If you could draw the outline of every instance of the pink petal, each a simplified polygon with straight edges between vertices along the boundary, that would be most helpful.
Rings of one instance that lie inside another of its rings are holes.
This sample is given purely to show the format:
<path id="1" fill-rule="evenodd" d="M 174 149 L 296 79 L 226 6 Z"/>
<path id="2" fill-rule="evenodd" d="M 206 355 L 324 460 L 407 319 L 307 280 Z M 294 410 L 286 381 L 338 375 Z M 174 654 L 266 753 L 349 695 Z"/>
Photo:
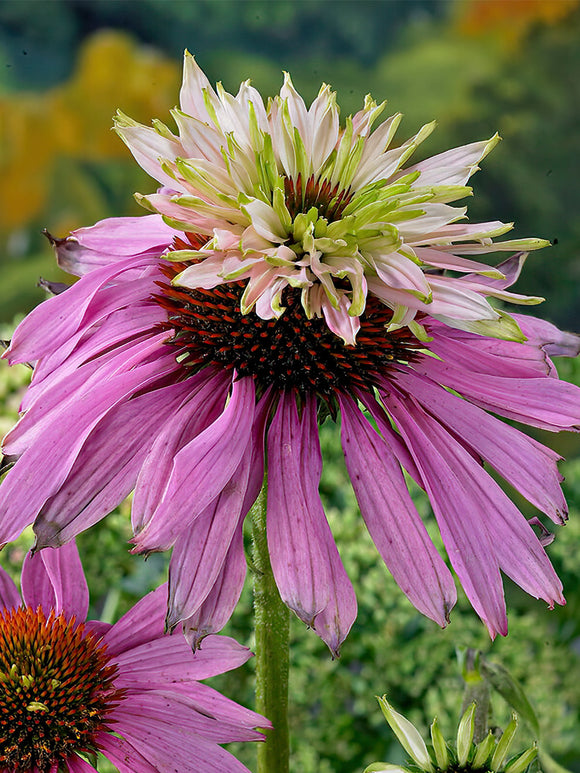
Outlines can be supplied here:
<path id="1" fill-rule="evenodd" d="M 170 592 L 167 624 L 171 629 L 179 622 L 195 613 L 213 588 L 221 571 L 236 530 L 245 513 L 242 509 L 245 498 L 249 475 L 250 455 L 246 453 L 243 457 L 237 470 L 218 496 L 195 520 L 186 532 L 179 535 L 173 549 L 170 565 Z"/>
<path id="2" fill-rule="evenodd" d="M 74 542 L 57 549 L 47 548 L 34 556 L 29 552 L 24 559 L 22 574 L 22 596 L 25 604 L 35 610 L 39 605 L 47 615 L 51 609 L 58 613 L 63 612 L 69 617 L 75 616 L 78 622 L 84 622 L 88 613 L 89 597 L 88 587 L 76 545 Z"/>
<path id="3" fill-rule="evenodd" d="M 202 680 L 238 667 L 247 661 L 252 655 L 251 651 L 227 636 L 208 636 L 196 652 L 192 652 L 184 637 L 180 632 L 172 635 L 163 635 L 117 654 L 112 658 L 120 669 L 114 684 L 119 688 L 138 689 L 164 689 L 172 683 L 184 683 Z M 105 644 L 109 639 L 108 635 L 104 639 Z"/>
<path id="4" fill-rule="evenodd" d="M 75 754 L 73 754 L 67 758 L 66 762 L 68 773 L 90 773 L 91 771 L 94 773 L 97 769 Z"/>
<path id="5" fill-rule="evenodd" d="M 149 251 L 153 249 L 161 250 L 171 243 L 176 235 L 176 231 L 165 224 L 161 216 L 155 214 L 137 217 L 118 217 L 105 219 L 90 227 L 86 227 L 75 230 L 71 235 L 85 248 L 111 256 L 135 256 Z"/>
<path id="6" fill-rule="evenodd" d="M 129 743 L 125 739 L 117 737 L 107 733 L 100 733 L 97 737 L 97 744 L 99 749 L 109 761 L 113 763 L 121 773 L 158 773 L 158 768 L 148 761 Z"/>
<path id="7" fill-rule="evenodd" d="M 134 539 L 139 550 L 165 549 L 171 546 L 182 531 L 222 492 L 238 466 L 248 444 L 255 409 L 255 388 L 252 378 L 241 378 L 233 383 L 231 398 L 225 410 L 218 419 L 176 454 L 165 494 L 150 521 Z"/>
<path id="8" fill-rule="evenodd" d="M 150 338 L 158 334 L 158 324 L 166 320 L 167 314 L 160 306 L 151 302 L 144 304 L 130 294 L 127 299 L 127 288 L 119 287 L 114 290 L 119 292 L 119 304 L 132 300 L 128 308 L 111 308 L 102 303 L 103 319 L 96 313 L 95 304 L 91 305 L 91 322 L 95 325 L 87 330 L 84 325 L 64 344 L 51 354 L 42 356 L 35 366 L 32 382 L 22 403 L 22 410 L 27 410 L 43 394 L 64 379 L 69 380 L 78 367 L 87 365 L 90 361 L 98 358 L 99 362 L 93 363 L 96 368 L 118 348 L 135 343 L 143 336 Z M 152 282 L 150 278 L 145 282 L 130 282 L 131 291 L 139 284 L 139 296 L 143 290 L 150 294 Z M 100 300 L 106 292 L 100 293 Z"/>
<path id="9" fill-rule="evenodd" d="M 513 285 L 518 279 L 527 257 L 529 253 L 518 252 L 496 266 L 497 270 L 505 275 L 505 279 L 496 279 L 479 275 L 472 276 L 471 279 L 475 279 L 478 283 L 488 285 L 494 289 L 503 290 Z"/>
<path id="10" fill-rule="evenodd" d="M 241 523 L 233 538 L 220 571 L 209 593 L 193 614 L 187 617 L 183 622 L 183 632 L 192 649 L 198 649 L 202 640 L 210 634 L 218 633 L 228 622 L 241 595 L 246 575 L 246 560 L 243 544 L 243 533 Z"/>
<path id="11" fill-rule="evenodd" d="M 524 334 L 527 338 L 530 345 L 542 347 L 549 356 L 559 356 L 576 357 L 580 352 L 580 335 L 559 330 L 556 326 L 544 320 L 529 316 L 513 314 Z"/>
<path id="12" fill-rule="evenodd" d="M 0 604 L 2 608 L 7 610 L 20 607 L 22 601 L 17 587 L 12 579 L 4 569 L 0 566 Z"/>
<path id="13" fill-rule="evenodd" d="M 417 609 L 444 627 L 448 621 L 450 611 L 456 600 L 455 586 L 450 573 L 434 546 L 413 504 L 400 468 L 388 445 L 374 430 L 351 399 L 339 394 L 342 424 L 342 442 L 348 471 L 363 517 L 375 544 L 395 580 Z"/>
<path id="14" fill-rule="evenodd" d="M 471 473 L 467 477 L 464 469 L 468 459 L 461 459 L 460 448 L 453 445 L 450 437 L 445 438 L 445 445 L 433 443 L 431 423 L 427 423 L 422 415 L 420 425 L 409 412 L 412 401 L 408 397 L 405 404 L 392 392 L 381 396 L 389 412 L 394 418 L 418 465 L 451 562 L 460 579 L 466 593 L 476 611 L 486 624 L 493 638 L 497 632 L 507 633 L 507 621 L 501 579 L 497 559 L 487 532 L 482 525 L 483 520 L 482 503 L 488 497 L 479 488 L 477 480 Z M 466 512 L 470 513 L 470 519 L 465 518 Z"/>
<path id="15" fill-rule="evenodd" d="M 546 361 L 546 354 L 539 348 L 516 342 L 493 339 L 486 339 L 478 335 L 463 332 L 463 336 L 453 334 L 448 326 L 429 324 L 429 330 L 434 334 L 428 349 L 445 361 L 465 371 L 474 371 L 479 373 L 510 378 L 540 378 L 549 374 L 550 369 Z"/>
<path id="16" fill-rule="evenodd" d="M 90 434 L 82 448 L 66 480 L 56 493 L 46 502 L 35 522 L 36 547 L 63 544 L 104 517 L 129 495 L 133 488 L 144 459 L 150 448 L 151 438 L 156 436 L 165 423 L 173 418 L 174 411 L 190 389 L 186 381 L 146 393 L 117 405 L 103 417 Z"/>
<path id="17" fill-rule="evenodd" d="M 4 440 L 3 448 L 8 455 L 20 456 L 57 423 L 80 402 L 91 398 L 92 393 L 100 389 L 104 394 L 107 390 L 100 385 L 109 383 L 114 375 L 124 372 L 128 372 L 152 354 L 156 355 L 158 369 L 162 370 L 165 365 L 176 369 L 175 361 L 167 347 L 161 348 L 163 337 L 158 334 L 156 337 L 117 348 L 114 354 L 107 358 L 99 358 L 82 366 L 69 369 L 65 366 L 59 369 L 62 375 L 39 394 L 34 395 L 34 401 L 25 401 L 26 411 L 14 428 L 10 431 Z"/>
<path id="18" fill-rule="evenodd" d="M 151 762 L 158 773 L 215 773 L 219 770 L 230 773 L 248 773 L 247 769 L 226 751 L 212 742 L 192 732 L 187 726 L 188 710 L 163 696 L 157 696 L 153 693 L 148 695 L 128 696 L 114 713 L 114 717 L 117 723 L 116 729 L 129 743 L 140 751 Z"/>
<path id="19" fill-rule="evenodd" d="M 511 426 L 499 420 L 472 404 L 450 393 L 429 380 L 409 372 L 399 372 L 396 376 L 397 383 L 423 405 L 425 409 L 448 427 L 494 467 L 499 474 L 503 477 L 532 503 L 557 523 L 564 523 L 567 511 L 566 503 L 560 487 L 561 478 L 554 460 L 559 458 L 551 451 Z"/>
<path id="20" fill-rule="evenodd" d="M 236 724 L 241 727 L 252 728 L 259 727 L 264 728 L 271 727 L 271 723 L 259 714 L 238 704 L 207 685 L 202 683 L 196 683 L 190 687 L 186 688 L 189 702 L 194 705 L 199 713 L 204 713 L 217 719 Z M 174 685 L 171 689 L 186 693 L 180 685 Z"/>
<path id="21" fill-rule="evenodd" d="M 184 730 L 188 730 L 193 734 L 198 734 L 207 740 L 218 744 L 239 741 L 245 742 L 263 740 L 265 736 L 254 729 L 257 724 L 262 726 L 266 719 L 252 712 L 254 720 L 253 726 L 242 726 L 237 722 L 225 717 L 218 718 L 205 710 L 200 711 L 197 696 L 194 700 L 188 695 L 173 689 L 173 684 L 170 689 L 149 691 L 139 696 L 140 710 L 147 706 L 150 718 L 155 717 L 164 722 L 167 716 L 167 709 L 170 705 L 175 712 L 174 721 L 179 723 Z"/>
<path id="22" fill-rule="evenodd" d="M 326 558 L 329 577 L 329 599 L 327 605 L 315 618 L 313 627 L 316 632 L 328 646 L 334 658 L 339 656 L 341 644 L 345 640 L 357 614 L 357 605 L 355 592 L 344 568 L 324 512 L 320 503 L 317 521 L 323 554 Z M 312 502 L 319 502 L 318 483 L 322 468 L 322 458 L 318 441 L 317 400 L 309 395 L 304 406 L 303 425 L 304 438 L 302 460 L 302 470 L 306 498 Z"/>
<path id="23" fill-rule="evenodd" d="M 196 612 L 184 621 L 184 632 L 192 647 L 196 649 L 203 638 L 209 634 L 218 632 L 228 621 L 241 593 L 246 573 L 246 560 L 243 545 L 243 518 L 254 502 L 261 488 L 264 476 L 264 441 L 265 427 L 271 407 L 271 396 L 268 390 L 257 403 L 252 435 L 252 445 L 249 477 L 239 523 L 220 571 L 211 590 Z M 172 579 L 178 584 L 181 580 L 175 574 Z"/>
<path id="24" fill-rule="evenodd" d="M 91 227 L 81 228 L 71 233 L 70 237 L 54 242 L 59 267 L 71 274 L 82 276 L 96 269 L 117 261 L 124 256 L 144 254 L 159 255 L 173 242 L 176 232 L 164 223 L 160 215 L 149 215 L 140 217 L 131 217 L 109 218 L 101 221 Z"/>
<path id="25" fill-rule="evenodd" d="M 111 375 L 105 388 L 87 392 L 57 415 L 51 426 L 43 432 L 20 458 L 8 474 L 0 487 L 0 508 L 3 512 L 1 541 L 9 541 L 17 536 L 25 526 L 32 522 L 48 498 L 56 492 L 66 479 L 88 436 L 105 413 L 137 389 L 144 388 L 153 380 L 160 379 L 159 364 L 154 361 L 125 373 Z M 21 497 L 23 490 L 27 492 L 26 498 Z"/>
<path id="26" fill-rule="evenodd" d="M 487 375 L 466 371 L 432 358 L 423 358 L 420 362 L 414 363 L 414 369 L 455 390 L 477 405 L 507 418 L 552 431 L 580 428 L 580 389 L 573 385 L 551 378 L 532 378 L 518 379 Z"/>
<path id="27" fill-rule="evenodd" d="M 142 598 L 108 630 L 103 640 L 108 648 L 108 652 L 113 655 L 118 655 L 164 636 L 164 621 L 167 604 L 167 584 L 163 584 Z"/>
<path id="28" fill-rule="evenodd" d="M 415 457 L 422 474 L 450 559 L 474 608 L 487 625 L 492 637 L 498 632 L 505 635 L 507 631 L 500 567 L 528 591 L 553 603 L 561 600 L 561 586 L 532 529 L 495 482 L 442 426 L 427 414 L 407 395 L 403 401 L 392 392 L 380 394 Z M 514 551 L 508 555 L 504 544 Z"/>
<path id="29" fill-rule="evenodd" d="M 44 301 L 31 312 L 15 330 L 7 355 L 10 365 L 19 362 L 34 362 L 41 356 L 53 351 L 66 342 L 78 329 L 89 306 L 96 294 L 115 277 L 128 269 L 156 265 L 158 258 L 141 256 L 122 259 L 114 263 L 95 270 L 61 294 Z"/>
<path id="30" fill-rule="evenodd" d="M 197 435 L 213 423 L 223 410 L 232 376 L 225 371 L 217 371 L 212 368 L 206 368 L 187 380 L 189 395 L 175 411 L 173 421 L 167 422 L 152 443 L 151 448 L 143 463 L 137 480 L 132 507 L 132 519 L 134 531 L 140 531 L 150 521 L 166 490 L 176 454 L 190 442 Z"/>
<path id="31" fill-rule="evenodd" d="M 310 495 L 317 490 L 320 477 L 316 455 L 319 450 L 318 439 L 312 436 L 309 423 L 299 420 L 294 393 L 282 393 L 268 433 L 268 473 L 267 528 L 268 544 L 273 573 L 282 599 L 306 624 L 312 626 L 316 617 L 329 603 L 330 576 L 324 535 L 320 524 L 325 517 L 318 494 L 312 499 Z M 313 463 L 310 467 L 302 462 L 302 456 L 310 456 Z M 311 476 L 312 480 L 305 481 L 304 475 Z"/>

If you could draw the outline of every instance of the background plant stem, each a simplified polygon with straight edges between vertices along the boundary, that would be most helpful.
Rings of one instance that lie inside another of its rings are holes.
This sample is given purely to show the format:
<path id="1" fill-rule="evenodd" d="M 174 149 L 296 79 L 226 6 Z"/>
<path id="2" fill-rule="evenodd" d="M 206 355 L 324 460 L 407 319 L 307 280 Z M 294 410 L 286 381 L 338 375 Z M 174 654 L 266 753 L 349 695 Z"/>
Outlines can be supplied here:
<path id="1" fill-rule="evenodd" d="M 258 746 L 258 773 L 289 773 L 288 687 L 289 667 L 289 610 L 281 600 L 272 572 L 267 545 L 266 528 L 266 510 L 267 486 L 265 478 L 260 494 L 251 511 L 253 543 L 256 673 L 256 710 L 268 718 L 273 723 L 273 729 L 267 731 L 267 741 Z"/>

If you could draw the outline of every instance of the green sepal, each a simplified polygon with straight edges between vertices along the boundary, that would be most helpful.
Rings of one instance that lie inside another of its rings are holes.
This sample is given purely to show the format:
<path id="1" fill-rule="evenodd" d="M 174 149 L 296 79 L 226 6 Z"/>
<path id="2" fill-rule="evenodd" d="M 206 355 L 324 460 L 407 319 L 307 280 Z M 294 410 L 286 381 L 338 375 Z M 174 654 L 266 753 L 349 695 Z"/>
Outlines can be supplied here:
<path id="1" fill-rule="evenodd" d="M 447 745 L 444 737 L 439 727 L 437 718 L 434 718 L 430 728 L 432 743 L 437 765 L 440 770 L 446 770 L 449 766 L 449 755 Z"/>
<path id="2" fill-rule="evenodd" d="M 457 732 L 457 741 L 456 745 L 457 751 L 457 759 L 459 767 L 464 767 L 468 759 L 470 751 L 472 747 L 474 732 L 474 720 L 476 704 L 472 703 L 464 713 L 460 721 Z"/>
<path id="3" fill-rule="evenodd" d="M 502 766 L 506 758 L 517 729 L 518 724 L 516 715 L 514 713 L 511 720 L 505 729 L 497 744 L 490 763 L 490 769 L 497 772 Z"/>
<path id="4" fill-rule="evenodd" d="M 477 769 L 485 766 L 495 747 L 496 740 L 491 730 L 488 734 L 476 747 L 475 753 L 470 767 Z"/>
<path id="5" fill-rule="evenodd" d="M 535 743 L 533 746 L 526 750 L 509 762 L 505 769 L 504 773 L 523 773 L 534 759 L 537 757 L 538 751 L 537 746 Z"/>

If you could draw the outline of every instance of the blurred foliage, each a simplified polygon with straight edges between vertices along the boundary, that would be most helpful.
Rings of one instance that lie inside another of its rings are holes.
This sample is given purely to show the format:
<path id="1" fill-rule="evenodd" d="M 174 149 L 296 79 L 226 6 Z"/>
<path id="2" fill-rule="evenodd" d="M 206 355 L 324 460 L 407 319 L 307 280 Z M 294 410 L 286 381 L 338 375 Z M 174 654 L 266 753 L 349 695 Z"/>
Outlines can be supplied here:
<path id="1" fill-rule="evenodd" d="M 580 13 L 577 0 L 505 0 L 309 2 L 125 0 L 51 0 L 49 14 L 44 0 L 5 0 L 0 5 L 0 54 L 6 62 L 0 71 L 0 172 L 3 180 L 0 190 L 0 321 L 27 311 L 44 296 L 34 285 L 40 275 L 62 282 L 40 233 L 44 225 L 57 235 L 107 216 L 140 213 L 131 196 L 134 190 L 151 191 L 154 186 L 109 128 L 116 107 L 147 124 L 153 116 L 163 120 L 178 98 L 181 51 L 188 46 L 210 77 L 232 89 L 249 76 L 265 95 L 278 92 L 282 68 L 291 70 L 296 86 L 311 99 L 324 79 L 334 85 L 344 114 L 357 110 L 366 91 L 406 114 L 401 140 L 435 116 L 440 126 L 421 153 L 430 154 L 500 132 L 505 139 L 474 179 L 475 196 L 469 203 L 471 219 L 516 221 L 515 235 L 549 237 L 557 246 L 531 257 L 517 290 L 548 296 L 543 313 L 566 327 L 580 329 L 579 301 L 580 189 L 575 164 L 580 152 L 578 126 Z M 322 432 L 325 460 L 322 494 L 343 560 L 357 591 L 360 613 L 338 661 L 333 662 L 319 639 L 294 619 L 292 638 L 292 769 L 304 773 L 358 773 L 373 759 L 399 760 L 400 751 L 376 710 L 374 694 L 385 694 L 424 731 L 436 713 L 445 734 L 451 734 L 459 713 L 461 682 L 455 659 L 455 646 L 477 647 L 509 668 L 520 681 L 538 712 L 547 746 L 560 763 L 580 772 L 580 571 L 577 546 L 580 535 L 580 460 L 572 458 L 562 466 L 572 516 L 548 550 L 566 588 L 568 605 L 550 612 L 507 583 L 511 635 L 492 643 L 462 595 L 445 632 L 414 611 L 381 563 L 360 519 L 341 457 L 336 427 L 328 421 Z M 128 502 L 78 539 L 91 590 L 91 615 L 115 619 L 166 576 L 166 559 L 158 554 L 146 562 L 130 555 Z M 12 425 L 30 369 L 0 364 L 0 436 Z M 233 699 L 252 705 L 252 664 L 211 681 Z M 226 632 L 252 646 L 251 591 L 249 585 Z M 2 562 L 16 577 L 32 536 L 29 530 L 2 553 Z M 418 506 L 437 542 L 437 533 L 425 499 L 416 493 Z M 580 384 L 580 363 L 562 363 L 563 376 Z M 577 452 L 577 442 L 550 437 L 567 456 Z M 240 758 L 253 769 L 253 748 L 233 746 Z M 496 704 L 497 722 L 505 723 L 504 706 Z"/>
<path id="2" fill-rule="evenodd" d="M 324 644 L 295 618 L 292 622 L 291 685 L 292 770 L 308 773 L 358 773 L 375 758 L 402 762 L 401 751 L 376 709 L 375 694 L 387 694 L 424 733 L 436 714 L 444 734 L 451 735 L 460 713 L 462 682 L 455 655 L 457 646 L 476 647 L 509 669 L 522 685 L 537 712 L 546 749 L 569 769 L 580 772 L 580 694 L 580 570 L 577 547 L 580 540 L 580 457 L 562 464 L 565 490 L 570 506 L 570 521 L 548 549 L 556 569 L 563 580 L 568 604 L 551 612 L 506 580 L 510 630 L 507 638 L 492 642 L 461 591 L 448 628 L 442 631 L 413 608 L 395 584 L 378 555 L 360 517 L 345 468 L 336 425 L 327 420 L 321 431 L 324 466 L 321 491 L 328 517 L 344 563 L 358 595 L 359 614 L 339 659 L 333 662 Z M 91 616 L 113 621 L 166 577 L 167 556 L 155 554 L 147 561 L 129 554 L 130 522 L 128 501 L 103 521 L 79 537 L 78 542 L 91 593 Z M 24 366 L 9 368 L 4 361 L 0 362 L 0 433 L 9 428 L 17 417 L 18 403 L 32 371 Z M 251 660 L 247 666 L 209 681 L 232 699 L 249 706 L 253 705 L 253 668 Z M 251 577 L 226 632 L 251 648 L 253 627 Z M 2 563 L 17 580 L 22 559 L 33 538 L 30 529 L 3 550 Z M 425 495 L 413 488 L 414 499 L 436 545 L 443 548 Z M 255 768 L 253 745 L 232 744 L 232 751 L 251 768 Z M 580 360 L 561 362 L 562 375 L 580 385 Z M 494 721 L 504 725 L 510 717 L 505 703 L 499 697 L 494 703 Z M 524 725 L 517 740 L 522 749 L 534 739 Z M 114 769 L 103 761 L 101 773 L 110 773 Z M 9 331 L 0 329 L 0 337 L 9 337 Z M 535 514 L 528 504 L 525 515 Z"/>

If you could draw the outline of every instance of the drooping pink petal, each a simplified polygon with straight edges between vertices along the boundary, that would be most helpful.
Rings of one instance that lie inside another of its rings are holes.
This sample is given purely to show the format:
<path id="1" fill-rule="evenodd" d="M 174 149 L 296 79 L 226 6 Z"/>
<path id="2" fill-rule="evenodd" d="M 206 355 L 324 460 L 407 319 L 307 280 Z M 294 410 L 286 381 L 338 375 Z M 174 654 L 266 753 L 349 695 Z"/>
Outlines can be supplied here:
<path id="1" fill-rule="evenodd" d="M 576 357 L 580 352 L 580 335 L 559 330 L 556 326 L 542 319 L 518 314 L 512 314 L 526 336 L 530 345 L 540 347 L 551 357 L 557 356 Z"/>
<path id="2" fill-rule="evenodd" d="M 26 412 L 4 439 L 3 448 L 9 455 L 20 456 L 41 437 L 80 403 L 88 400 L 95 391 L 106 393 L 107 389 L 102 387 L 103 383 L 107 385 L 122 372 L 129 372 L 148 360 L 151 354 L 157 355 L 154 369 L 163 372 L 164 367 L 170 371 L 177 368 L 169 350 L 161 348 L 163 333 L 157 336 L 122 346 L 109 358 L 99 358 L 73 369 L 54 382 L 51 388 L 39 395 L 35 395 L 33 402 L 26 402 Z M 111 400 L 115 392 L 111 387 Z"/>
<path id="3" fill-rule="evenodd" d="M 553 452 L 511 426 L 499 420 L 472 404 L 450 393 L 430 380 L 407 371 L 399 371 L 396 376 L 397 383 L 422 404 L 424 408 L 474 448 L 503 477 L 532 503 L 557 523 L 564 523 L 568 511 L 560 485 L 562 478 L 556 466 L 557 455 Z"/>
<path id="4" fill-rule="evenodd" d="M 241 507 L 239 521 L 221 569 L 209 593 L 201 605 L 183 623 L 183 631 L 192 647 L 196 649 L 203 638 L 209 634 L 219 632 L 229 619 L 241 593 L 246 573 L 246 560 L 243 543 L 243 520 L 259 493 L 264 479 L 264 441 L 265 429 L 271 406 L 272 396 L 269 389 L 257 402 L 252 432 L 251 455 L 248 449 L 245 454 L 251 457 L 248 480 L 244 500 Z M 178 586 L 182 583 L 177 571 L 170 572 L 170 587 L 173 580 Z M 168 621 L 173 619 L 170 593 L 170 606 L 168 614 Z"/>
<path id="5" fill-rule="evenodd" d="M 161 216 L 155 214 L 144 216 L 107 218 L 90 227 L 81 228 L 72 232 L 70 237 L 65 240 L 58 240 L 55 244 L 58 264 L 65 271 L 74 275 L 82 276 L 97 268 L 113 263 L 123 256 L 132 256 L 142 254 L 161 254 L 172 242 L 176 232 L 165 224 Z"/>
<path id="6" fill-rule="evenodd" d="M 108 359 L 114 348 L 127 346 L 158 334 L 159 324 L 166 319 L 166 313 L 158 306 L 150 302 L 142 304 L 135 300 L 126 308 L 121 307 L 113 311 L 102 304 L 104 317 L 100 316 L 92 304 L 90 323 L 81 327 L 68 341 L 51 354 L 41 357 L 35 367 L 31 384 L 22 402 L 21 410 L 28 410 L 41 395 L 48 394 L 52 387 L 63 380 L 69 380 L 74 374 L 77 368 L 88 365 L 91 360 L 99 359 L 94 364 L 95 368 Z M 130 286 L 132 291 L 137 284 L 143 291 L 150 292 L 153 280 L 149 279 L 145 282 L 133 282 Z M 131 292 L 127 295 L 126 288 L 119 287 L 119 304 L 132 300 Z"/>
<path id="7" fill-rule="evenodd" d="M 179 535 L 220 493 L 231 478 L 245 451 L 251 431 L 255 405 L 255 388 L 252 378 L 241 378 L 233 382 L 231 398 L 226 408 L 219 418 L 179 451 L 175 455 L 166 490 L 151 519 L 135 537 L 135 542 L 140 550 L 165 549 L 171 546 Z"/>
<path id="8" fill-rule="evenodd" d="M 166 489 L 173 465 L 173 460 L 177 452 L 187 445 L 194 437 L 213 423 L 223 410 L 231 378 L 229 374 L 208 367 L 186 381 L 188 393 L 182 404 L 175 409 L 173 421 L 167 422 L 157 435 L 142 464 L 136 484 L 132 507 L 132 521 L 134 530 L 139 531 L 148 523 L 159 504 Z"/>
<path id="9" fill-rule="evenodd" d="M 240 520 L 245 514 L 242 510 L 249 478 L 250 454 L 245 452 L 233 476 L 213 502 L 198 516 L 185 533 L 180 534 L 174 546 L 170 563 L 170 592 L 167 624 L 171 629 L 182 620 L 196 612 L 199 607 L 207 597 L 215 584 L 221 571 Z"/>
<path id="10" fill-rule="evenodd" d="M 315 438 L 309 436 L 309 429 L 302 425 L 298 415 L 294 393 L 283 392 L 280 397 L 277 409 L 268 432 L 268 470 L 267 529 L 268 545 L 274 577 L 282 599 L 306 624 L 312 626 L 316 617 L 329 603 L 330 578 L 327 563 L 327 553 L 319 519 L 324 516 L 319 496 L 312 499 L 310 495 L 318 488 L 320 472 L 313 466 L 306 472 L 302 457 L 316 454 Z M 304 474 L 312 476 L 312 481 L 305 482 Z"/>
<path id="11" fill-rule="evenodd" d="M 398 462 L 386 443 L 374 430 L 351 399 L 344 395 L 340 395 L 342 426 L 342 442 L 348 471 L 363 517 L 375 544 L 395 580 L 416 608 L 443 627 L 447 624 L 450 611 L 456 600 L 456 592 L 452 576 L 435 548 L 413 504 Z"/>
<path id="12" fill-rule="evenodd" d="M 580 428 L 580 389 L 574 385 L 551 378 L 534 378 L 516 379 L 469 372 L 438 360 L 426 357 L 414 364 L 414 369 L 455 390 L 477 405 L 507 418 L 552 431 Z"/>
<path id="13" fill-rule="evenodd" d="M 246 575 L 246 557 L 244 552 L 242 524 L 241 523 L 234 535 L 219 573 L 210 591 L 204 600 L 193 613 L 183 620 L 183 632 L 192 649 L 197 650 L 202 640 L 209 635 L 217 633 L 224 627 L 229 620 L 240 597 Z"/>
<path id="14" fill-rule="evenodd" d="M 134 487 L 145 457 L 150 447 L 150 441 L 172 417 L 175 410 L 189 391 L 189 385 L 183 382 L 157 389 L 121 403 L 108 412 L 95 427 L 84 444 L 67 478 L 57 492 L 46 501 L 35 522 L 36 547 L 41 548 L 49 544 L 55 547 L 68 541 L 104 517 L 129 495 Z"/>
<path id="15" fill-rule="evenodd" d="M 434 433 L 440 428 L 422 411 L 419 423 L 416 417 L 417 411 L 410 412 L 413 405 L 413 399 L 405 395 L 405 402 L 391 390 L 388 394 L 381 391 L 381 398 L 395 421 L 419 467 L 450 560 L 472 605 L 487 626 L 492 637 L 497 633 L 507 634 L 507 620 L 499 564 L 492 541 L 484 524 L 487 508 L 497 506 L 490 494 L 491 478 L 485 473 L 485 479 L 480 480 L 481 469 L 468 453 L 450 436 L 440 432 Z M 469 519 L 464 516 L 467 511 Z"/>
<path id="16" fill-rule="evenodd" d="M 82 282 L 78 282 L 67 289 L 65 293 L 49 298 L 34 309 L 15 330 L 10 346 L 5 355 L 10 364 L 21 362 L 33 362 L 50 352 L 54 351 L 76 332 L 88 308 L 96 294 L 116 276 L 129 269 L 155 265 L 158 259 L 152 256 L 132 256 L 95 270 L 85 277 Z"/>
<path id="17" fill-rule="evenodd" d="M 425 478 L 430 497 L 449 556 L 473 605 L 492 633 L 506 630 L 499 572 L 490 576 L 489 567 L 499 567 L 533 596 L 546 600 L 550 605 L 563 602 L 561 584 L 532 528 L 499 486 L 443 427 L 420 408 L 414 400 L 406 397 L 404 402 L 392 392 L 382 396 L 420 464 L 426 470 L 432 465 L 431 479 Z M 470 548 L 456 552 L 457 536 L 468 541 Z M 461 523 L 461 513 L 470 512 L 469 523 Z M 483 548 L 487 553 L 487 559 L 481 554 Z M 472 555 L 477 560 L 469 561 Z"/>
<path id="18" fill-rule="evenodd" d="M 68 616 L 75 616 L 78 621 L 85 621 L 89 604 L 89 595 L 87 583 L 77 549 L 73 542 L 59 549 L 47 548 L 33 555 L 28 553 L 24 559 L 21 579 L 23 600 L 26 605 L 34 609 L 41 605 L 46 615 L 53 609 L 58 613 L 63 612 Z"/>
<path id="19" fill-rule="evenodd" d="M 161 377 L 160 365 L 156 360 L 127 372 L 113 375 L 103 389 L 85 393 L 72 405 L 57 415 L 50 428 L 37 438 L 34 443 L 18 460 L 6 477 L 0 489 L 0 509 L 3 513 L 0 543 L 15 539 L 25 526 L 32 522 L 44 504 L 65 481 L 86 440 L 103 415 L 136 390 Z M 22 497 L 21 491 L 27 491 L 26 499 Z"/>
<path id="20" fill-rule="evenodd" d="M 315 505 L 317 512 L 317 521 L 322 553 L 326 561 L 329 578 L 328 590 L 329 598 L 327 605 L 315 618 L 313 628 L 327 645 L 335 658 L 339 656 L 340 648 L 356 618 L 357 610 L 356 595 L 343 565 L 319 497 L 318 484 L 322 469 L 322 457 L 318 440 L 317 409 L 316 398 L 308 396 L 303 407 L 302 428 L 303 437 L 301 462 L 302 466 L 302 476 L 306 499 Z"/>

